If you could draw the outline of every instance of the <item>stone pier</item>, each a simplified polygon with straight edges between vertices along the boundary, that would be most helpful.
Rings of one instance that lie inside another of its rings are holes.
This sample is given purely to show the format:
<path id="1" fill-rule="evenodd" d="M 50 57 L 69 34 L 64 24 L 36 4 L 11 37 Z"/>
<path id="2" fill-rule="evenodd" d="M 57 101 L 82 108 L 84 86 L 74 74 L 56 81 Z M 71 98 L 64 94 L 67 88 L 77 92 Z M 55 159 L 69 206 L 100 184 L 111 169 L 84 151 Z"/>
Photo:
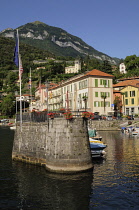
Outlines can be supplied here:
<path id="1" fill-rule="evenodd" d="M 15 160 L 21 161 L 26 163 L 44 166 L 47 170 L 59 173 L 74 173 L 88 170 L 93 168 L 89 142 L 87 126 L 86 121 L 81 118 L 71 119 L 73 120 L 60 119 L 56 118 L 54 119 L 50 119 L 49 122 L 39 123 L 23 123 L 22 128 L 18 125 L 15 133 L 13 149 L 12 157 L 14 161 Z"/>

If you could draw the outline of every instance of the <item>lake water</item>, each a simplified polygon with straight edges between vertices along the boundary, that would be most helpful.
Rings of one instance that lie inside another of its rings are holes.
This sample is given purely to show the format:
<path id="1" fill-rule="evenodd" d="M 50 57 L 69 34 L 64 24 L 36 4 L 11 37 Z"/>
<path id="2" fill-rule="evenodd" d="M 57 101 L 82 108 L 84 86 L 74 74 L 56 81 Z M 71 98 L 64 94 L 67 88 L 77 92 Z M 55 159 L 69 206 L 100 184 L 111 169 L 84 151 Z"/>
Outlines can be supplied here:
<path id="1" fill-rule="evenodd" d="M 119 131 L 99 132 L 102 136 L 104 141 L 107 145 L 106 151 L 107 153 L 105 158 L 101 160 L 93 160 L 94 164 L 94 168 L 92 172 L 88 172 L 74 175 L 65 175 L 52 173 L 48 172 L 43 168 L 16 162 L 12 162 L 11 158 L 14 133 L 15 132 L 6 127 L 0 127 L 0 210 L 6 209 L 7 210 L 13 209 L 28 210 L 28 209 L 39 210 L 43 209 L 50 210 L 80 210 L 105 209 L 109 210 L 114 209 L 118 210 L 125 209 L 139 209 L 139 138 L 133 138 L 126 136 Z"/>

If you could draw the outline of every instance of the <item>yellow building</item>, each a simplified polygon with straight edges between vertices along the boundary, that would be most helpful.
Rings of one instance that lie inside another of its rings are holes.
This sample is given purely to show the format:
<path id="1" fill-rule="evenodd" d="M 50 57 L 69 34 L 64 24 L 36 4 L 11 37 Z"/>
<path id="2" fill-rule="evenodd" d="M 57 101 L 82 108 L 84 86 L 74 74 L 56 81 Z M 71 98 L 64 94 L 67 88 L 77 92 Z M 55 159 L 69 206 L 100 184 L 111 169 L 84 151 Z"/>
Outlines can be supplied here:
<path id="1" fill-rule="evenodd" d="M 125 113 L 127 115 L 135 114 L 139 114 L 139 82 L 137 81 L 135 81 L 137 82 L 132 85 L 128 85 L 122 89 L 121 88 L 121 92 L 123 96 L 123 113 Z"/>

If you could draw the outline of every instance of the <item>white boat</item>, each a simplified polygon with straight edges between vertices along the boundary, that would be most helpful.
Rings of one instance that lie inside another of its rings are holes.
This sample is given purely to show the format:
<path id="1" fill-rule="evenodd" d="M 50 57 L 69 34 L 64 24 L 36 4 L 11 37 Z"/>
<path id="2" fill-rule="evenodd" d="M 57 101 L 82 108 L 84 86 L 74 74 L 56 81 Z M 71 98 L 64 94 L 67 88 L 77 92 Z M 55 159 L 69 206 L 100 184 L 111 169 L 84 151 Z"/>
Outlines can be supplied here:
<path id="1" fill-rule="evenodd" d="M 132 131 L 132 135 L 135 136 L 139 136 L 139 128 L 134 128 Z"/>
<path id="2" fill-rule="evenodd" d="M 16 126 L 10 126 L 11 131 L 12 130 L 16 130 Z"/>
<path id="3" fill-rule="evenodd" d="M 89 138 L 90 145 L 92 157 L 99 157 L 100 158 L 102 157 L 107 153 L 103 150 L 108 146 L 101 141 L 92 139 L 93 138 Z"/>

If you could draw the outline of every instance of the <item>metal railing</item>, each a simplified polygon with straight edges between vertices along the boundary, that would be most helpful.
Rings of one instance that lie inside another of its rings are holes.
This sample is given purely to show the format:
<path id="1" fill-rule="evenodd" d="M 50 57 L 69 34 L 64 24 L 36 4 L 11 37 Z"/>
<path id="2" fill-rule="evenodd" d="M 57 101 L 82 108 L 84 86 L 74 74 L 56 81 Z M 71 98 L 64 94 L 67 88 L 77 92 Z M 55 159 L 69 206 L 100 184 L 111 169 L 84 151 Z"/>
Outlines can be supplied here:
<path id="1" fill-rule="evenodd" d="M 48 121 L 49 117 L 50 118 L 49 114 L 52 113 L 54 113 L 54 118 L 64 118 L 64 113 L 66 112 L 61 112 L 59 111 L 55 112 L 55 111 L 47 113 L 47 111 L 45 112 L 36 112 L 26 113 L 22 113 L 22 121 L 25 122 L 43 122 Z M 81 111 L 72 111 L 73 118 L 81 117 L 83 112 Z M 16 121 L 19 122 L 20 120 L 20 114 L 16 114 Z"/>

